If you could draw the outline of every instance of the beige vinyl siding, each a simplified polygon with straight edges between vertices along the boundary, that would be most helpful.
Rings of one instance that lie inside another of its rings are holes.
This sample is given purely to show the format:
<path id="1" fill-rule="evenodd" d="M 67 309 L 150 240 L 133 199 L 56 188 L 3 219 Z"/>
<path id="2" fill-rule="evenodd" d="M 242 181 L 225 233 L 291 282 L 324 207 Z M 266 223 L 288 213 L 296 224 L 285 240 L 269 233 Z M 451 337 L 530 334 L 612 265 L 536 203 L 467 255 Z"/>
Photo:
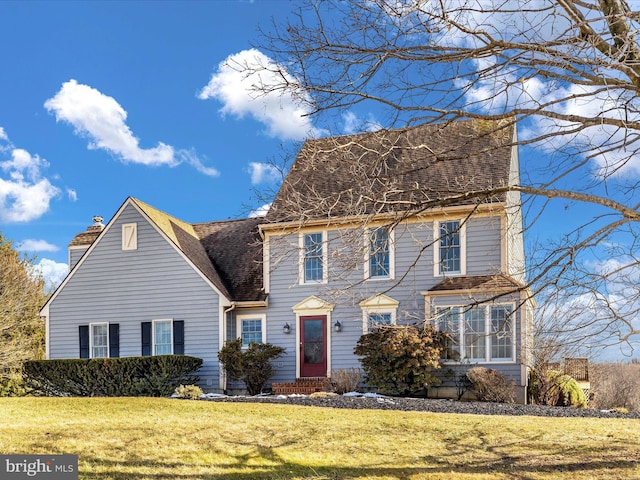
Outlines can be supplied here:
<path id="1" fill-rule="evenodd" d="M 219 301 L 218 295 L 186 261 L 132 206 L 128 206 L 115 221 L 49 306 L 50 338 L 50 358 L 75 358 L 79 357 L 78 338 L 78 326 L 92 322 L 120 323 L 120 357 L 141 355 L 141 322 L 162 318 L 184 321 L 185 354 L 202 358 L 205 364 L 199 373 L 203 387 L 218 388 L 218 364 L 217 360 Z M 121 229 L 122 223 L 138 223 L 138 249 L 123 252 Z"/>

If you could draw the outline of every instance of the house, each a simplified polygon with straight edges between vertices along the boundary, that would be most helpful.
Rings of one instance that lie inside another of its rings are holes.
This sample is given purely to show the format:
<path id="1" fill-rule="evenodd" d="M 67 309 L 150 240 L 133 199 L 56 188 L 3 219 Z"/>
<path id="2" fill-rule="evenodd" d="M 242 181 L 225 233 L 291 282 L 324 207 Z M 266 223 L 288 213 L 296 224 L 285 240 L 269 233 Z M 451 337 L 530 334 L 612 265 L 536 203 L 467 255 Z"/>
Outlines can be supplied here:
<path id="1" fill-rule="evenodd" d="M 47 359 L 187 353 L 205 360 L 200 373 L 203 388 L 214 390 L 230 389 L 216 357 L 225 340 L 241 337 L 244 342 L 267 342 L 285 347 L 287 353 L 276 362 L 275 384 L 328 376 L 335 370 L 360 366 L 352 351 L 359 337 L 377 323 L 405 324 L 427 319 L 452 335 L 442 368 L 443 384 L 428 391 L 431 396 L 454 396 L 458 376 L 473 364 L 500 370 L 515 382 L 520 402 L 526 398 L 533 302 L 526 285 L 520 193 L 508 188 L 519 183 L 515 122 L 470 120 L 306 141 L 265 217 L 194 224 L 186 223 L 135 198 L 128 198 L 105 226 L 99 220 L 69 244 L 69 274 L 41 311 L 46 320 Z"/>

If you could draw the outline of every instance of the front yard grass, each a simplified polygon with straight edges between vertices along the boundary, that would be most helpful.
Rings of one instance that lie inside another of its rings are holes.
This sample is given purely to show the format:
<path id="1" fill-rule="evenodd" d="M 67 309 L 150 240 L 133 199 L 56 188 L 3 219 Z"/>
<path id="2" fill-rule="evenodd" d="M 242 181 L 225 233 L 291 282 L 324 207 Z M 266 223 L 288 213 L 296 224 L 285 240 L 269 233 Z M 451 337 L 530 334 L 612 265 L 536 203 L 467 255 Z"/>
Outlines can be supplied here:
<path id="1" fill-rule="evenodd" d="M 81 479 L 377 479 L 561 479 L 578 478 L 601 479 L 640 479 L 640 420 L 485 416 L 366 410 L 350 410 L 251 403 L 226 403 L 150 398 L 0 398 L 0 454 L 78 454 Z"/>

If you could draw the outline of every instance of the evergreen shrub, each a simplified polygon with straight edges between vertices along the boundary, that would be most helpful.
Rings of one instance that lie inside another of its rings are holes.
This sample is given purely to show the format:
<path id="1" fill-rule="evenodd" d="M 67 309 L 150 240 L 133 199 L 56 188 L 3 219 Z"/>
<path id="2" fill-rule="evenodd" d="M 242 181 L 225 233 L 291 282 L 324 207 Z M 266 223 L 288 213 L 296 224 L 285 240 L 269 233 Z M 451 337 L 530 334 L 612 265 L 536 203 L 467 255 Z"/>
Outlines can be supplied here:
<path id="1" fill-rule="evenodd" d="M 266 343 L 261 343 L 251 342 L 247 348 L 243 350 L 242 345 L 242 339 L 238 339 L 226 342 L 218 354 L 218 358 L 223 365 L 229 379 L 236 380 L 244 382 L 249 395 L 257 395 L 262 393 L 268 381 L 273 375 L 274 371 L 271 362 L 285 353 L 285 348 Z"/>
<path id="2" fill-rule="evenodd" d="M 156 356 L 90 359 L 39 360 L 26 362 L 23 367 L 23 376 L 26 387 L 36 394 L 51 396 L 167 396 L 172 394 L 178 385 L 195 383 L 200 379 L 195 374 L 202 366 L 202 359 L 183 355 L 162 355 Z"/>
<path id="3" fill-rule="evenodd" d="M 440 358 L 445 347 L 446 335 L 429 325 L 378 325 L 371 332 L 361 336 L 354 351 L 360 358 L 367 383 L 371 386 L 377 388 L 380 393 L 399 396 L 420 395 L 425 395 L 427 388 L 431 385 L 439 383 L 439 379 L 431 372 L 440 367 Z"/>

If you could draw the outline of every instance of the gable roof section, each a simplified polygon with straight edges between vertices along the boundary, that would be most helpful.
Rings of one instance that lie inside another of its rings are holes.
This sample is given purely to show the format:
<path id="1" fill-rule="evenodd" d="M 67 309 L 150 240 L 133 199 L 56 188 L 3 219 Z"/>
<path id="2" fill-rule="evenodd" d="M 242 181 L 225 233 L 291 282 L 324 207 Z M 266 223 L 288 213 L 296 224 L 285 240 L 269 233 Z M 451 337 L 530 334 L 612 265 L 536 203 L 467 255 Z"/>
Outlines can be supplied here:
<path id="1" fill-rule="evenodd" d="M 305 143 L 277 195 L 266 217 L 267 222 L 298 222 L 347 216 L 373 215 L 379 213 L 419 212 L 427 205 L 437 206 L 437 202 L 455 195 L 507 185 L 509 181 L 515 134 L 515 121 L 466 120 L 436 124 L 429 124 L 398 130 L 383 130 L 368 133 L 310 140 Z M 506 194 L 497 194 L 481 200 L 485 202 L 506 202 Z M 457 200 L 454 205 L 472 205 L 482 201 L 474 198 Z"/>
<path id="2" fill-rule="evenodd" d="M 139 210 L 175 247 L 223 296 L 232 301 L 263 302 L 266 298 L 262 283 L 261 248 L 259 233 L 257 226 L 261 220 L 257 218 L 196 224 L 190 224 L 157 209 L 137 199 L 129 197 L 123 204 L 106 227 L 98 229 L 91 227 L 75 236 L 69 245 L 71 247 L 88 246 L 87 255 L 94 243 L 129 203 Z M 54 293 L 45 306 L 49 304 L 72 275 L 72 271 Z"/>
<path id="3" fill-rule="evenodd" d="M 263 219 L 257 218 L 248 218 L 246 219 L 194 224 L 193 228 L 220 278 L 230 293 L 232 299 L 245 302 L 260 302 L 267 299 L 263 289 L 262 266 L 262 247 L 258 227 Z"/>

